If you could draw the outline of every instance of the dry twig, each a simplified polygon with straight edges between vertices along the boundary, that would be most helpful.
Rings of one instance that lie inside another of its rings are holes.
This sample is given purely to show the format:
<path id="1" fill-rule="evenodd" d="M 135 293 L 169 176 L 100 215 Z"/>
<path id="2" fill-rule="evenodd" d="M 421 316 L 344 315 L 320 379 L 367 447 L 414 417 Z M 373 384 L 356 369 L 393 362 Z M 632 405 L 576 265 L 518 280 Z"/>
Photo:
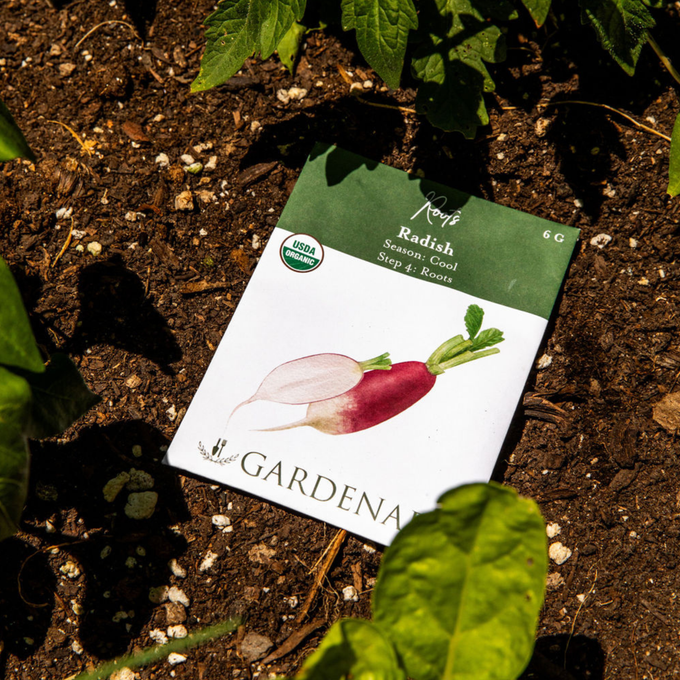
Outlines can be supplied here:
<path id="1" fill-rule="evenodd" d="M 297 618 L 298 621 L 302 621 L 306 616 L 317 593 L 333 562 L 337 556 L 341 546 L 347 535 L 347 530 L 339 530 L 330 543 L 317 563 L 314 565 L 313 570 L 318 569 L 313 582 L 306 599 L 304 605 Z"/>
<path id="2" fill-rule="evenodd" d="M 140 39 L 138 34 L 135 28 L 130 24 L 126 22 L 118 20 L 109 20 L 101 23 L 97 25 L 88 31 L 75 45 L 73 49 L 77 49 L 87 38 L 100 28 L 106 25 L 116 24 L 120 24 L 125 26 L 129 28 L 134 34 L 138 39 Z"/>

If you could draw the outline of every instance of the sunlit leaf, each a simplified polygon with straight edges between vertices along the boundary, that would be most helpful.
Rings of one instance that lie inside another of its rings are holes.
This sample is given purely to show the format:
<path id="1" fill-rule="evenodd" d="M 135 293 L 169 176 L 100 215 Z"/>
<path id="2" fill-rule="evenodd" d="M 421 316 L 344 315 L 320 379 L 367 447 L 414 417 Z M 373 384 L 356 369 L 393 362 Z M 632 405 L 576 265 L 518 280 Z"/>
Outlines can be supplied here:
<path id="1" fill-rule="evenodd" d="M 355 619 L 347 619 L 335 623 L 330 629 L 316 652 L 308 658 L 298 676 L 299 680 L 343 680 L 347 678 L 354 680 L 406 680 L 405 674 L 398 661 L 394 648 L 378 627 L 367 621 Z"/>
<path id="2" fill-rule="evenodd" d="M 304 13 L 306 0 L 223 0 L 206 20 L 206 49 L 201 62 L 199 74 L 190 87 L 193 92 L 206 90 L 226 82 L 230 78 L 242 67 L 245 59 L 256 53 L 260 53 L 263 59 L 268 58 L 275 50 L 295 21 L 299 21 Z"/>
<path id="3" fill-rule="evenodd" d="M 37 347 L 24 306 L 21 296 L 7 264 L 0 257 L 0 365 L 4 365 L 34 372 L 44 372 L 44 365 Z"/>
<path id="4" fill-rule="evenodd" d="M 516 680 L 531 657 L 539 612 L 542 605 L 547 565 L 546 535 L 539 509 L 533 500 L 521 498 L 511 489 L 493 483 L 467 485 L 448 492 L 440 498 L 438 510 L 416 517 L 399 533 L 384 555 L 374 594 L 374 619 L 393 643 L 409 677 L 415 680 Z"/>
<path id="5" fill-rule="evenodd" d="M 26 140 L 23 134 L 15 122 L 10 112 L 4 103 L 0 99 L 0 162 L 11 160 L 18 157 L 23 157 L 35 162 L 35 157 Z"/>

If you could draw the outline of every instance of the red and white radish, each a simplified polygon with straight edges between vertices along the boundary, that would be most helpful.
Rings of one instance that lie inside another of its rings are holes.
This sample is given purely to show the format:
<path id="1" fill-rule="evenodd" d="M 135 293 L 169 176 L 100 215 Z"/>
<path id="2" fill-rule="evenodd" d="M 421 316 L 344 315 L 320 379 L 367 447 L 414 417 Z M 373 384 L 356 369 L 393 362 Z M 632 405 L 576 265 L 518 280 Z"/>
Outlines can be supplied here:
<path id="1" fill-rule="evenodd" d="M 304 426 L 312 427 L 324 433 L 333 435 L 354 433 L 373 427 L 390 419 L 406 410 L 429 393 L 436 381 L 436 376 L 455 366 L 499 352 L 498 348 L 484 349 L 503 340 L 502 333 L 496 329 L 489 329 L 479 333 L 483 312 L 477 305 L 470 305 L 465 320 L 470 337 L 466 340 L 461 335 L 455 336 L 437 348 L 425 363 L 414 361 L 393 364 L 390 371 L 368 371 L 357 385 L 341 394 L 325 400 L 318 400 L 309 404 L 305 418 L 295 423 L 265 430 L 270 431 L 284 430 Z"/>
<path id="2" fill-rule="evenodd" d="M 260 400 L 293 405 L 305 404 L 328 399 L 341 395 L 356 386 L 363 378 L 365 371 L 372 370 L 388 370 L 391 366 L 388 353 L 363 362 L 358 362 L 344 355 L 328 353 L 304 357 L 287 362 L 274 369 L 267 375 L 254 395 L 236 407 L 230 417 L 242 406 Z"/>

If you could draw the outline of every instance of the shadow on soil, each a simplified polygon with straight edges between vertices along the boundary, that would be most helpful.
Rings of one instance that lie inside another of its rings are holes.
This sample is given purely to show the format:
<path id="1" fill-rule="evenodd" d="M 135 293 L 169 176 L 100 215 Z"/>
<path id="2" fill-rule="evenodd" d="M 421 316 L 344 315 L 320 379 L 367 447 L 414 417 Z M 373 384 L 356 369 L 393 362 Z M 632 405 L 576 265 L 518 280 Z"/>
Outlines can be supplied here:
<path id="1" fill-rule="evenodd" d="M 76 331 L 67 349 L 71 354 L 82 354 L 87 347 L 98 343 L 114 346 L 145 357 L 157 364 L 166 374 L 174 374 L 170 364 L 181 359 L 182 353 L 163 316 L 158 312 L 149 298 L 144 284 L 137 274 L 125 267 L 120 257 L 115 255 L 109 259 L 86 267 L 80 273 L 78 290 L 81 306 Z"/>
<path id="2" fill-rule="evenodd" d="M 538 638 L 531 661 L 519 680 L 603 680 L 605 667 L 605 655 L 599 643 L 595 640 L 583 635 L 575 635 L 561 634 Z"/>
<path id="3" fill-rule="evenodd" d="M 267 125 L 241 161 L 241 171 L 263 162 L 277 161 L 288 167 L 298 169 L 302 167 L 315 142 L 332 144 L 370 159 L 367 168 L 375 167 L 379 160 L 394 165 L 394 160 L 399 159 L 407 126 L 401 111 L 378 107 L 382 105 L 394 106 L 394 100 L 387 95 L 375 93 L 359 99 L 352 96 L 342 100 L 309 107 L 280 122 Z M 431 127 L 422 117 L 411 146 L 416 161 L 412 167 L 406 169 L 415 179 L 421 175 L 469 194 L 489 198 L 493 191 L 488 170 L 488 151 L 486 145 L 471 142 L 458 133 L 444 133 Z M 372 131 L 370 135 L 365 134 L 367 129 Z"/>
<path id="4" fill-rule="evenodd" d="M 4 543 L 0 563 L 0 637 L 7 653 L 26 659 L 37 647 L 46 646 L 55 655 L 73 653 L 66 639 L 78 631 L 78 640 L 86 652 L 100 658 L 111 658 L 124 652 L 151 616 L 154 605 L 149 599 L 149 588 L 168 584 L 170 578 L 169 559 L 181 557 L 186 548 L 186 541 L 169 528 L 188 516 L 176 473 L 162 466 L 160 448 L 168 442 L 159 431 L 140 421 L 129 421 L 107 426 L 93 426 L 83 430 L 74 441 L 62 445 L 54 440 L 34 443 L 29 501 L 22 518 L 22 530 L 30 537 L 25 541 L 15 538 Z M 151 517 L 147 519 L 130 519 L 124 511 L 132 493 L 148 492 L 161 487 L 163 492 Z M 130 473 L 132 468 L 146 472 L 152 478 L 140 479 L 137 485 L 127 484 L 111 502 L 105 500 L 102 491 L 107 482 L 121 473 Z M 53 617 L 64 632 L 63 639 L 45 639 Z M 33 544 L 59 546 L 57 553 L 36 549 Z M 141 446 L 142 456 L 134 457 L 131 452 L 134 445 Z M 46 532 L 47 521 L 52 525 L 51 533 Z M 56 581 L 53 574 L 65 574 Z M 166 627 L 164 616 L 159 625 Z"/>

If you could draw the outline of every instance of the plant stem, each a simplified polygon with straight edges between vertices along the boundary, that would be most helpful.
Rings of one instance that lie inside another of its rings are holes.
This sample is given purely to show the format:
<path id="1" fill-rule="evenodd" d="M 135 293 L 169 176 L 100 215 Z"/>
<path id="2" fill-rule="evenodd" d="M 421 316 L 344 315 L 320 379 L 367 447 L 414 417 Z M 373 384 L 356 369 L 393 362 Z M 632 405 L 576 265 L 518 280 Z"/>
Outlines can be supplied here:
<path id="1" fill-rule="evenodd" d="M 605 109 L 615 113 L 625 118 L 639 128 L 658 136 L 670 142 L 671 138 L 664 134 L 639 122 L 627 114 L 613 107 L 595 102 L 591 102 L 579 100 L 563 100 L 541 105 L 542 107 L 555 106 L 565 104 L 575 104 L 591 106 Z"/>
<path id="2" fill-rule="evenodd" d="M 680 75 L 673 65 L 668 57 L 663 51 L 651 34 L 652 33 L 647 32 L 647 40 L 659 58 L 663 65 L 677 82 L 680 84 Z"/>

